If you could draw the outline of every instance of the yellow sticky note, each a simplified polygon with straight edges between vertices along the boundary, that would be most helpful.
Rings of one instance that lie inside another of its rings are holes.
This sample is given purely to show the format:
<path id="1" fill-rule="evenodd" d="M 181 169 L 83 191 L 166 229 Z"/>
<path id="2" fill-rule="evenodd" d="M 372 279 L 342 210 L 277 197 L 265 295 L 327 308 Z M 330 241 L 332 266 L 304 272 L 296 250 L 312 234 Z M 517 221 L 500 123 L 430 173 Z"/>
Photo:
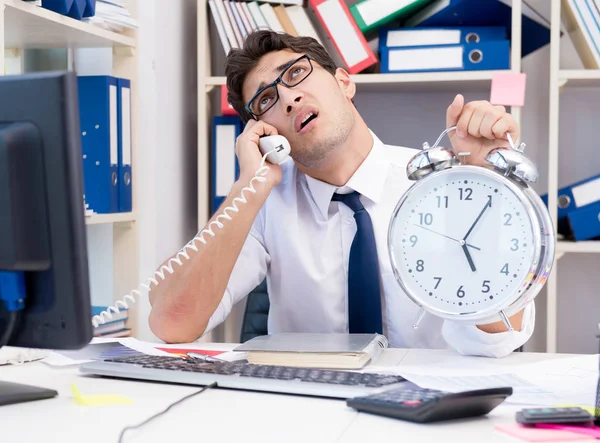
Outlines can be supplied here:
<path id="1" fill-rule="evenodd" d="M 74 396 L 75 401 L 79 404 L 83 406 L 103 406 L 107 405 L 128 404 L 132 404 L 133 400 L 129 398 L 116 394 L 90 395 L 82 395 L 75 384 L 72 384 L 71 389 Z"/>

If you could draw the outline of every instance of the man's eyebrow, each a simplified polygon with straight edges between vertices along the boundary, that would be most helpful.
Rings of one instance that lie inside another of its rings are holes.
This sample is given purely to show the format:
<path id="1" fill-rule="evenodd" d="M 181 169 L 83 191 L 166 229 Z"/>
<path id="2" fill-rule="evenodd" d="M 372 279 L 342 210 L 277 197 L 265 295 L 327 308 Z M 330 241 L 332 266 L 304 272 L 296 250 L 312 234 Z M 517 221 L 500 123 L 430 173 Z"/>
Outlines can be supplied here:
<path id="1" fill-rule="evenodd" d="M 280 73 L 295 62 L 297 60 L 295 59 L 288 61 L 278 66 L 274 69 L 274 71 Z M 256 91 L 255 94 L 268 84 L 267 82 L 262 81 L 258 86 Z"/>

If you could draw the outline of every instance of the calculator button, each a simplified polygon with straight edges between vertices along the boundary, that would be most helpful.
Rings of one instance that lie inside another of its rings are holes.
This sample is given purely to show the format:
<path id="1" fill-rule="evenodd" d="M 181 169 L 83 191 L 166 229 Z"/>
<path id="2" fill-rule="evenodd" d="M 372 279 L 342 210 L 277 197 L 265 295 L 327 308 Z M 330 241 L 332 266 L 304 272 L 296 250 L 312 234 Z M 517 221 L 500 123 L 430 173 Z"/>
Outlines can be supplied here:
<path id="1" fill-rule="evenodd" d="M 422 403 L 421 402 L 420 400 L 408 400 L 401 403 L 407 406 L 416 406 Z"/>

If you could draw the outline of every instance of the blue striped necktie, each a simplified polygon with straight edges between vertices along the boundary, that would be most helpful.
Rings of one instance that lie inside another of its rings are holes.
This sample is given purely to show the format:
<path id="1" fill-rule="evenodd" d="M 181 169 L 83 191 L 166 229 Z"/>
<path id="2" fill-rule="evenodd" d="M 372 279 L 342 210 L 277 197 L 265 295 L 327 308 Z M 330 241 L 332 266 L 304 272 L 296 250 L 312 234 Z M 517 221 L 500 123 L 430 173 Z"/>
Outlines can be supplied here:
<path id="1" fill-rule="evenodd" d="M 333 201 L 340 201 L 354 211 L 354 215 L 357 225 L 357 231 L 351 246 L 348 273 L 348 305 L 349 333 L 382 333 L 382 314 L 380 290 L 380 281 L 377 251 L 371 218 L 359 199 L 360 194 L 355 191 L 349 194 L 333 194 Z"/>

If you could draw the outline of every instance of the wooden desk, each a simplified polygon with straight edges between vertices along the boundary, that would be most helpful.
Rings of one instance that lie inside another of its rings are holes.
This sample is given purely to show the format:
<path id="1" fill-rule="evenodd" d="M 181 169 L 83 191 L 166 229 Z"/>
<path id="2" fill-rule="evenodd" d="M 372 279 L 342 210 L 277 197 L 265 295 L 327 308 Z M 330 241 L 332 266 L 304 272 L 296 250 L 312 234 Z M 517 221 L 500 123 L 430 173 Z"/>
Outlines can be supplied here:
<path id="1" fill-rule="evenodd" d="M 166 414 L 135 430 L 126 432 L 123 442 L 170 443 L 179 440 L 187 442 L 209 443 L 214 441 L 276 443 L 300 442 L 307 443 L 334 442 L 338 443 L 361 442 L 495 442 L 518 443 L 520 440 L 495 430 L 494 426 L 499 423 L 514 423 L 514 413 L 522 406 L 504 404 L 496 408 L 489 416 L 459 421 L 422 425 L 356 412 L 340 400 L 216 389 L 211 389 L 174 407 Z M 59 392 L 59 396 L 53 399 L 0 407 L 0 443 L 22 442 L 117 443 L 122 428 L 140 423 L 182 397 L 199 390 L 199 387 L 99 378 L 80 375 L 76 367 L 59 369 L 38 362 L 15 366 L 0 366 L 0 379 L 52 388 Z M 440 364 L 450 359 L 463 358 L 466 366 L 473 357 L 460 357 L 449 351 L 388 349 L 378 362 L 388 366 L 426 364 Z M 99 394 L 118 394 L 134 399 L 134 404 L 88 407 L 79 405 L 73 399 L 70 388 L 74 382 L 84 395 Z M 504 359 L 485 359 L 492 365 L 516 365 L 571 356 L 562 354 L 515 353 Z"/>

